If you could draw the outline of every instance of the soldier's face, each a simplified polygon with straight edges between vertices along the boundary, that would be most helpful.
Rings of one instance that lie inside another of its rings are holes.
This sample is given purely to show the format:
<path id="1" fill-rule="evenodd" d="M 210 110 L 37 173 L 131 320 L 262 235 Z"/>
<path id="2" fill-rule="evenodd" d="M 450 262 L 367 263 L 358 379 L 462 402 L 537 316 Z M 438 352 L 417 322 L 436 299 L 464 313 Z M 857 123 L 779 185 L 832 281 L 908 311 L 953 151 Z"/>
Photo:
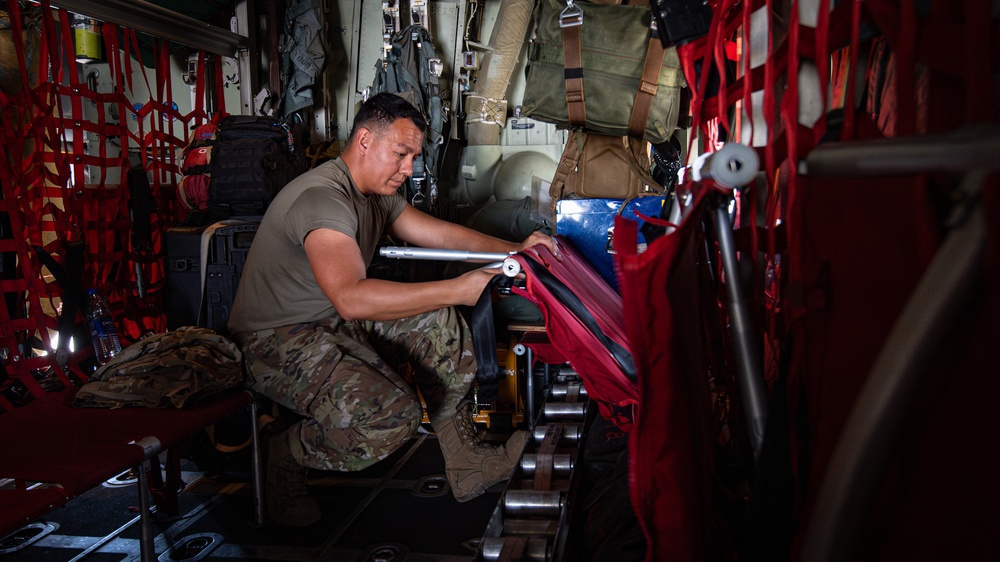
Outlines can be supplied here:
<path id="1" fill-rule="evenodd" d="M 372 180 L 368 190 L 361 189 L 365 194 L 376 193 L 382 195 L 390 195 L 396 192 L 405 180 L 412 174 L 414 159 L 421 153 L 423 133 L 410 119 L 397 119 L 381 134 L 373 133 L 368 136 L 367 143 L 363 142 L 366 154 L 365 165 L 369 176 Z"/>

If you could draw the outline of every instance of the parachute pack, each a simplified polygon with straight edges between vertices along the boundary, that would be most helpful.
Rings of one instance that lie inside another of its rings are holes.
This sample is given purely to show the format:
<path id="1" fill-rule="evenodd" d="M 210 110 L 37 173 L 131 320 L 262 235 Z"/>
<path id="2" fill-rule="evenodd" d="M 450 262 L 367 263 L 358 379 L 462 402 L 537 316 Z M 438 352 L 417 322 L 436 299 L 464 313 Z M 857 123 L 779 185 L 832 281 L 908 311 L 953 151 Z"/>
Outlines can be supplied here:
<path id="1" fill-rule="evenodd" d="M 414 163 L 413 175 L 408 181 L 411 188 L 410 200 L 415 207 L 433 208 L 436 197 L 436 187 L 441 147 L 443 143 L 443 115 L 438 78 L 443 68 L 441 59 L 436 54 L 429 31 L 421 25 L 411 25 L 392 36 L 392 41 L 383 58 L 376 65 L 376 74 L 371 89 L 372 94 L 387 92 L 397 94 L 406 99 L 421 111 L 429 125 L 424 139 L 422 156 Z"/>

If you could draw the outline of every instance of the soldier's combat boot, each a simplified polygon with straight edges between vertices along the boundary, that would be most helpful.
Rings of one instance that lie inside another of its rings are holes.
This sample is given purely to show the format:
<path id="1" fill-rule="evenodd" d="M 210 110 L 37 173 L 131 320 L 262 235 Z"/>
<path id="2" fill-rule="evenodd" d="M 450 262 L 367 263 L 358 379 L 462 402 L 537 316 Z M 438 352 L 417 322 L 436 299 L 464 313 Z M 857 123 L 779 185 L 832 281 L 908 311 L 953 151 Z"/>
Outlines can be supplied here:
<path id="1" fill-rule="evenodd" d="M 455 499 L 460 502 L 468 501 L 481 495 L 492 485 L 510 478 L 516 469 L 527 440 L 527 431 L 515 431 L 505 445 L 495 446 L 482 444 L 471 416 L 470 404 L 464 402 L 455 415 L 432 422 L 445 460 L 447 478 L 451 486 Z"/>
<path id="2" fill-rule="evenodd" d="M 292 455 L 289 445 L 289 430 L 273 435 L 268 442 L 265 500 L 268 513 L 273 521 L 281 526 L 298 527 L 309 525 L 319 520 L 321 516 L 321 512 L 318 501 L 309 495 L 306 487 L 308 468 L 299 464 Z"/>

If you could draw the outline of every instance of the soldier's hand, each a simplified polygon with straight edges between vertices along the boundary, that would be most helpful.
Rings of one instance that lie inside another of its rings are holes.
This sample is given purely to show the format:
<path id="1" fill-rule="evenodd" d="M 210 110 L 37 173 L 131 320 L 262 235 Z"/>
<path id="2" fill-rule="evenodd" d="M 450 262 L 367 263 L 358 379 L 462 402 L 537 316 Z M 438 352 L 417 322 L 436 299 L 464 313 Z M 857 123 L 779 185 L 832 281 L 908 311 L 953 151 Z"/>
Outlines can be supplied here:
<path id="1" fill-rule="evenodd" d="M 498 267 L 476 269 L 465 273 L 457 278 L 460 283 L 458 296 L 459 304 L 474 306 L 482 293 L 491 280 L 497 275 L 502 274 L 502 269 Z"/>
<path id="2" fill-rule="evenodd" d="M 527 237 L 515 251 L 521 251 L 539 244 L 546 246 L 554 256 L 561 261 L 562 257 L 557 241 L 552 237 L 544 234 L 539 231 L 535 231 Z"/>

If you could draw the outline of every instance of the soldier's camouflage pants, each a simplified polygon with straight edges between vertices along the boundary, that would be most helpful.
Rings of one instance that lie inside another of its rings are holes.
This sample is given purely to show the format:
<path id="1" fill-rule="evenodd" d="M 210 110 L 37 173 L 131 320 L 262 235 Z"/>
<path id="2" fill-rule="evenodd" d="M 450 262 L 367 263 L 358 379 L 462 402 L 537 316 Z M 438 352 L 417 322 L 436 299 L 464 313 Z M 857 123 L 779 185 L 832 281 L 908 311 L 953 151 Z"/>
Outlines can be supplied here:
<path id="1" fill-rule="evenodd" d="M 245 334 L 244 351 L 254 390 L 307 417 L 292 427 L 292 454 L 302 465 L 323 470 L 355 471 L 365 468 L 386 457 L 413 435 L 422 418 L 421 404 L 415 390 L 394 369 L 409 363 L 432 420 L 453 415 L 457 405 L 468 393 L 475 376 L 476 366 L 469 328 L 458 312 L 450 308 L 393 321 L 346 321 L 338 316 L 322 321 Z"/>

